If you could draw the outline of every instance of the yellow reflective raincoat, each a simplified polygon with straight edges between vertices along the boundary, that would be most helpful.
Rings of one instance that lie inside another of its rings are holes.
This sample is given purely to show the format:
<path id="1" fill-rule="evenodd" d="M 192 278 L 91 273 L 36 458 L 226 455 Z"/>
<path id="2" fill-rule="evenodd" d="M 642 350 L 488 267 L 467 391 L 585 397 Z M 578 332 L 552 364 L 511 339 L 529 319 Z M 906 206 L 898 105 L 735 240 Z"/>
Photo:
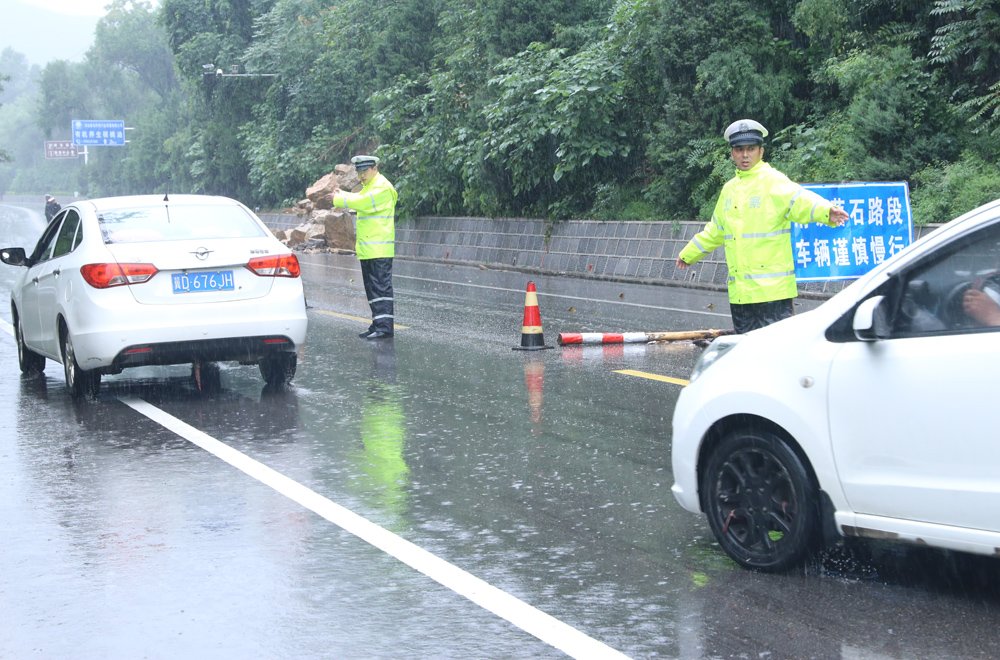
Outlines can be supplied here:
<path id="1" fill-rule="evenodd" d="M 392 258 L 394 254 L 394 217 L 395 207 L 398 196 L 393 186 L 380 172 L 357 193 L 343 192 L 333 195 L 333 205 L 357 211 L 356 252 L 359 259 Z"/>
<path id="2" fill-rule="evenodd" d="M 695 263 L 718 247 L 724 245 L 729 278 L 728 289 L 730 302 L 738 304 L 760 303 L 797 297 L 797 289 L 791 238 L 791 223 L 820 222 L 834 227 L 829 218 L 833 204 L 789 179 L 765 162 L 761 161 L 748 171 L 736 170 L 736 177 L 725 184 L 711 220 L 687 245 L 678 256 L 689 264 Z"/>

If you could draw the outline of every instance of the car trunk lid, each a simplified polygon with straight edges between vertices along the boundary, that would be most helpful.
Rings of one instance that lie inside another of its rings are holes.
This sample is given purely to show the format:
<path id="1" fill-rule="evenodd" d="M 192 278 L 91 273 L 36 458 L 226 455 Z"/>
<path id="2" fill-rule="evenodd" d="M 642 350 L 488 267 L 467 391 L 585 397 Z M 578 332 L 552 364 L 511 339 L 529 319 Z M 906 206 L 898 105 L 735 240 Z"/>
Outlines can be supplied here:
<path id="1" fill-rule="evenodd" d="M 153 277 L 142 283 L 128 285 L 133 296 L 139 304 L 167 304 L 214 303 L 252 299 L 265 296 L 270 291 L 274 277 L 261 277 L 245 267 L 254 257 L 277 254 L 274 240 L 268 237 L 218 240 L 169 241 L 165 242 L 112 244 L 107 247 L 119 264 L 149 263 L 159 270 Z"/>

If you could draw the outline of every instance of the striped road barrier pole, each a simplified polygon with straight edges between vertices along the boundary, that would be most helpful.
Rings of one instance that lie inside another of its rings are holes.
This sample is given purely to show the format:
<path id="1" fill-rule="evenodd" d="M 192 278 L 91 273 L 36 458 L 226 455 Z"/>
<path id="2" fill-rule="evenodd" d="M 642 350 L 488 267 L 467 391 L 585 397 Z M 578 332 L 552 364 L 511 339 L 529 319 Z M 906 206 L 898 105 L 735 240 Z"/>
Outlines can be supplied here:
<path id="1" fill-rule="evenodd" d="M 732 334 L 732 330 L 709 329 L 709 330 L 660 332 L 599 333 L 559 333 L 557 340 L 559 345 L 639 343 L 673 341 L 689 341 L 699 339 L 712 339 L 721 335 Z"/>

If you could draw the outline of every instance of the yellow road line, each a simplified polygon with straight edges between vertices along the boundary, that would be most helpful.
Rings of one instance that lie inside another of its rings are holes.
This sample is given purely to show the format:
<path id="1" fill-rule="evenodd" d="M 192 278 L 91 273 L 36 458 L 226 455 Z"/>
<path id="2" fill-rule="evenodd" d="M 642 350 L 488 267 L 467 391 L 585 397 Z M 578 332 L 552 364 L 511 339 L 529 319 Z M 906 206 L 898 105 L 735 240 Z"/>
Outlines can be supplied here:
<path id="1" fill-rule="evenodd" d="M 669 377 L 656 374 L 633 370 L 618 370 L 613 373 L 617 373 L 665 382 L 685 386 L 689 385 L 691 381 Z"/>
<path id="2" fill-rule="evenodd" d="M 329 311 L 316 309 L 316 312 L 330 316 L 367 323 L 370 323 L 371 319 L 353 316 Z M 395 324 L 393 329 L 409 329 L 409 327 L 397 324 Z"/>

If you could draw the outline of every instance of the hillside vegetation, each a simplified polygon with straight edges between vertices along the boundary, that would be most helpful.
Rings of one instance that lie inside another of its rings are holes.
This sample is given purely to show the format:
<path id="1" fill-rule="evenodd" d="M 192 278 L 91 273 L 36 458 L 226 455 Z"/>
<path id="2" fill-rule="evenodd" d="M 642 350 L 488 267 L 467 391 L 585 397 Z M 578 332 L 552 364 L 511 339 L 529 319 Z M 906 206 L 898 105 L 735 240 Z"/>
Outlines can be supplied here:
<path id="1" fill-rule="evenodd" d="M 733 120 L 752 117 L 771 129 L 766 158 L 797 181 L 908 180 L 917 222 L 942 221 L 1000 195 L 1000 18 L 997 3 L 977 0 L 162 0 L 159 6 L 117 0 L 97 26 L 95 44 L 83 63 L 50 62 L 30 95 L 34 126 L 50 139 L 66 139 L 73 118 L 124 119 L 131 130 L 127 147 L 91 149 L 90 166 L 58 167 L 16 162 L 20 150 L 9 134 L 2 146 L 16 161 L 0 167 L 0 186 L 19 191 L 38 184 L 40 166 L 63 185 L 93 195 L 147 192 L 201 192 L 233 196 L 252 206 L 273 207 L 300 199 L 306 186 L 357 152 L 373 152 L 383 158 L 383 170 L 400 190 L 400 213 L 616 219 L 703 219 L 732 169 L 721 131 Z M 22 121 L 26 102 L 18 99 L 0 109 L 0 131 L 9 130 L 12 110 Z M 25 72 L 3 69 L 7 56 L 0 63 L 8 88 Z"/>

